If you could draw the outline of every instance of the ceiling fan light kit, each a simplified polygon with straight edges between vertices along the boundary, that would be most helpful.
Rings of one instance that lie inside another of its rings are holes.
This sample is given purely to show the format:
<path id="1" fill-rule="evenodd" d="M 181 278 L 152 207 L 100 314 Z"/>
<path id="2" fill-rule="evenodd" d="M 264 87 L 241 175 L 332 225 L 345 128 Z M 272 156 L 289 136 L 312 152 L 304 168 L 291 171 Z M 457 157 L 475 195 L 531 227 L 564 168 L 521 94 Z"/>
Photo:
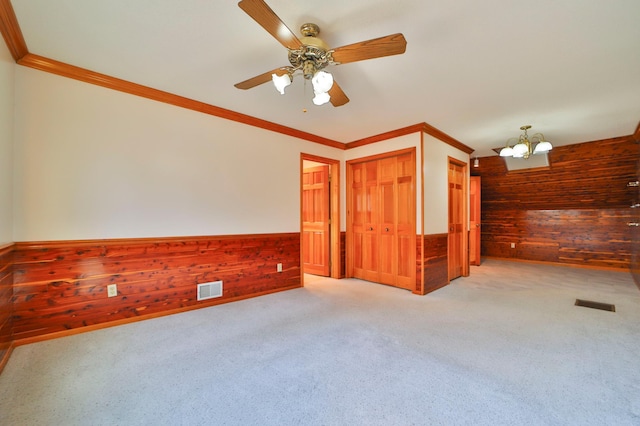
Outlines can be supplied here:
<path id="1" fill-rule="evenodd" d="M 502 157 L 511 157 L 528 159 L 532 155 L 544 154 L 552 150 L 552 144 L 548 141 L 547 141 L 542 133 L 535 133 L 530 140 L 526 130 L 531 129 L 531 125 L 524 125 L 519 128 L 524 132 L 517 138 L 512 138 L 508 139 L 504 147 L 499 154 Z M 514 145 L 510 146 L 513 141 Z"/>
<path id="2" fill-rule="evenodd" d="M 312 83 L 315 93 L 328 93 L 333 85 L 333 77 L 330 73 L 323 71 L 319 71 L 315 73 L 312 79 Z"/>
<path id="3" fill-rule="evenodd" d="M 324 92 L 318 93 L 316 92 L 314 97 L 312 101 L 313 101 L 314 104 L 319 106 L 324 104 L 330 101 L 330 96 L 328 93 Z"/>
<path id="4" fill-rule="evenodd" d="M 272 73 L 272 80 L 275 87 L 278 92 L 283 95 L 285 94 L 285 88 L 289 86 L 292 82 L 292 80 L 291 76 L 287 73 L 280 76 L 279 77 L 276 73 Z"/>
<path id="5" fill-rule="evenodd" d="M 406 41 L 403 35 L 399 33 L 332 49 L 318 36 L 320 29 L 315 23 L 305 23 L 300 27 L 300 31 L 303 36 L 299 40 L 263 0 L 241 0 L 237 5 L 259 24 L 287 49 L 290 66 L 283 67 L 270 71 L 236 84 L 236 88 L 247 90 L 271 80 L 279 93 L 284 94 L 285 88 L 291 84 L 296 73 L 301 73 L 306 80 L 311 80 L 314 90 L 313 104 L 320 105 L 330 102 L 336 107 L 348 103 L 349 99 L 336 82 L 331 74 L 323 70 L 330 65 L 335 65 L 404 53 L 406 49 Z"/>

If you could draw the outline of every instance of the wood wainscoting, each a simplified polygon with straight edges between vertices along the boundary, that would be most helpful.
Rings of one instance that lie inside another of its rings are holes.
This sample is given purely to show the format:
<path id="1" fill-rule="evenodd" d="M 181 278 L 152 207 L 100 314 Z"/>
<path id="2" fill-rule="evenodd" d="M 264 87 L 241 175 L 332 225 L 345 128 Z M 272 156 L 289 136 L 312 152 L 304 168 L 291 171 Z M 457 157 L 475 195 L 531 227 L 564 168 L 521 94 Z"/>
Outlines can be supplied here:
<path id="1" fill-rule="evenodd" d="M 24 343 L 45 335 L 61 335 L 204 307 L 294 288 L 301 286 L 300 267 L 300 233 L 112 240 L 29 242 L 16 243 L 13 255 L 13 338 L 16 343 Z M 197 284 L 223 280 L 223 295 L 219 298 L 197 302 Z M 117 284 L 117 297 L 107 297 L 108 284 Z M 283 263 L 283 272 L 277 273 L 277 263 Z"/>
<path id="2" fill-rule="evenodd" d="M 637 286 L 640 290 L 640 227 L 633 225 L 640 223 L 640 186 L 628 186 L 628 189 L 633 193 L 633 203 L 631 209 L 633 210 L 632 217 L 628 225 L 631 229 L 631 262 L 630 267 L 632 275 Z M 640 123 L 639 123 L 633 136 L 633 139 L 638 147 L 636 167 L 636 181 L 640 182 Z"/>
<path id="3" fill-rule="evenodd" d="M 14 245 L 11 244 L 0 247 L 0 372 L 8 360 L 12 346 L 12 322 L 13 310 L 12 306 L 13 288 L 13 265 L 12 261 Z"/>
<path id="4" fill-rule="evenodd" d="M 445 286 L 449 283 L 448 274 L 448 233 L 439 234 L 424 235 L 424 250 L 420 246 L 420 242 L 418 242 L 418 258 L 422 260 L 422 269 L 418 267 L 418 277 L 422 278 L 423 286 L 418 293 L 424 295 Z M 421 239 L 419 235 L 418 241 Z"/>

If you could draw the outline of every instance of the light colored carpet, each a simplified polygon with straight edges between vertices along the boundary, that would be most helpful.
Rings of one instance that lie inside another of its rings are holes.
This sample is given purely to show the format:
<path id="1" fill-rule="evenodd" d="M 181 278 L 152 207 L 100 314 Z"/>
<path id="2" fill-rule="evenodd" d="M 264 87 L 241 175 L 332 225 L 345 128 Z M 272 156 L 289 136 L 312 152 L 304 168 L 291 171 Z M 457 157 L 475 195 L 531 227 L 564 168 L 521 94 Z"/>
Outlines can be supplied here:
<path id="1" fill-rule="evenodd" d="M 396 288 L 355 280 L 310 279 L 304 288 L 253 299 L 19 347 L 15 351 L 0 378 L 0 424 L 6 425 L 525 425 L 640 425 L 640 293 L 627 273 L 487 260 L 479 267 L 473 267 L 471 277 L 454 280 L 449 286 L 423 297 Z M 574 306 L 576 298 L 616 304 L 616 313 Z"/>

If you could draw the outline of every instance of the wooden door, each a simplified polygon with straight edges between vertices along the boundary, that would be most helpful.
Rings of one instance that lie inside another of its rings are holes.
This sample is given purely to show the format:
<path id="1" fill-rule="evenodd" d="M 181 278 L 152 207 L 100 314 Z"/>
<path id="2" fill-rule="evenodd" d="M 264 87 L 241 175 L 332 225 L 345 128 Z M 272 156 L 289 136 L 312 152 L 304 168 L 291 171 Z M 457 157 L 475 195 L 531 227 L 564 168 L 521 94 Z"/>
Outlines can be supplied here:
<path id="1" fill-rule="evenodd" d="M 347 260 L 347 276 L 393 285 L 411 290 L 415 290 L 416 254 L 415 207 L 415 149 L 403 154 L 389 154 L 347 164 L 348 187 Z"/>
<path id="2" fill-rule="evenodd" d="M 469 214 L 470 212 L 469 223 L 469 252 L 470 264 L 475 265 L 480 265 L 481 261 L 481 178 L 478 176 L 470 176 L 470 192 L 469 190 L 470 205 Z"/>
<path id="3" fill-rule="evenodd" d="M 465 171 L 463 166 L 452 161 L 449 162 L 448 181 L 449 190 L 448 197 L 448 227 L 448 275 L 449 281 L 463 275 L 464 245 L 464 190 Z"/>
<path id="4" fill-rule="evenodd" d="M 348 210 L 350 218 L 349 227 L 349 251 L 351 263 L 347 262 L 347 274 L 357 278 L 364 278 L 365 274 L 364 265 L 365 250 L 364 246 L 365 236 L 365 207 L 366 201 L 365 178 L 365 170 L 364 163 L 353 164 L 349 169 L 350 173 L 348 177 L 351 190 L 351 195 L 348 206 Z"/>
<path id="5" fill-rule="evenodd" d="M 416 217 L 415 168 L 415 151 L 396 157 L 396 204 L 397 208 L 396 219 L 396 244 L 397 248 L 395 257 L 397 266 L 396 275 L 396 286 L 414 291 L 416 287 L 416 227 L 415 223 Z"/>
<path id="6" fill-rule="evenodd" d="M 397 265 L 396 250 L 396 221 L 397 199 L 395 188 L 396 186 L 396 157 L 384 158 L 378 161 L 379 178 L 378 187 L 378 191 L 380 199 L 379 206 L 380 211 L 378 229 L 379 227 L 379 283 L 394 285 L 396 280 Z"/>
<path id="7" fill-rule="evenodd" d="M 302 240 L 304 269 L 305 273 L 325 276 L 329 276 L 330 269 L 329 256 L 330 247 L 329 240 L 329 165 L 325 165 L 304 169 L 303 172 L 302 213 L 303 236 Z"/>
<path id="8" fill-rule="evenodd" d="M 368 162 L 363 164 L 364 168 L 364 192 L 363 221 L 364 227 L 363 231 L 362 252 L 362 270 L 363 274 L 361 278 L 372 281 L 378 281 L 379 277 L 379 268 L 378 264 L 379 256 L 379 237 L 380 229 L 379 225 L 378 190 L 378 167 L 377 162 Z"/>

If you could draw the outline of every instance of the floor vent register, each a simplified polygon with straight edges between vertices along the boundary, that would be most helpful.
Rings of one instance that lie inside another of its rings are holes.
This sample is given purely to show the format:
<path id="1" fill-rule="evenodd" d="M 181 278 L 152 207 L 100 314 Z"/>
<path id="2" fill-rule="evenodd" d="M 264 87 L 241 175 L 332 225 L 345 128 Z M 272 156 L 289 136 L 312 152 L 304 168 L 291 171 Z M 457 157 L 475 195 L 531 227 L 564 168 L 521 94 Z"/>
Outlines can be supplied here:
<path id="1" fill-rule="evenodd" d="M 580 306 L 585 307 L 602 310 L 613 312 L 615 312 L 615 305 L 611 304 L 592 301 L 577 299 L 576 298 L 575 306 Z"/>

